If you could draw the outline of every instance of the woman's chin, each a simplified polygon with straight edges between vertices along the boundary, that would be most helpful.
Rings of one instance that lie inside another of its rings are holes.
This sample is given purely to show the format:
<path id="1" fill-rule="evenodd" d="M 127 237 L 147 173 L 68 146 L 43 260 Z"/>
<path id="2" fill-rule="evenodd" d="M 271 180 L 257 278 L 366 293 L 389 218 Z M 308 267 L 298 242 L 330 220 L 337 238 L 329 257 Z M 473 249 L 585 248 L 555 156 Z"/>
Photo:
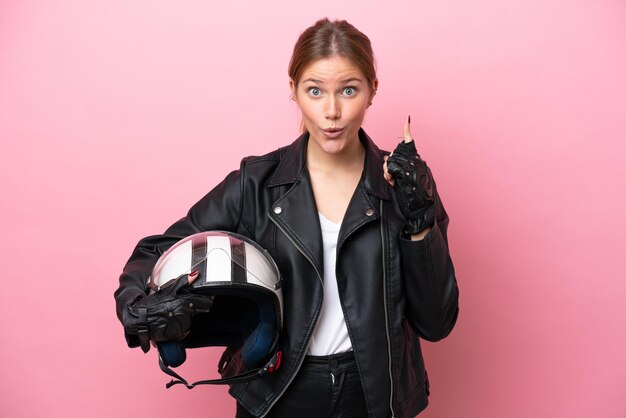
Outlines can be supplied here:
<path id="1" fill-rule="evenodd" d="M 345 144 L 343 141 L 339 140 L 326 140 L 322 145 L 322 147 L 321 147 L 323 151 L 329 154 L 340 154 L 345 148 Z"/>

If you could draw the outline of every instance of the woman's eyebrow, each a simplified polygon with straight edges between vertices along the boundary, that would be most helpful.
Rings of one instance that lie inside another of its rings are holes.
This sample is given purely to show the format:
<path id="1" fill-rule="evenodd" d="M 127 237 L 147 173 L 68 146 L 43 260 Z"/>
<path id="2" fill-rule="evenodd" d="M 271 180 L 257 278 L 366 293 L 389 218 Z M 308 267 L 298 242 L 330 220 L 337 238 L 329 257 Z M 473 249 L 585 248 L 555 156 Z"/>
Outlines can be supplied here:
<path id="1" fill-rule="evenodd" d="M 363 81 L 359 78 L 355 77 L 353 77 L 343 80 L 340 81 L 343 83 L 347 83 L 356 81 L 357 82 L 361 82 Z"/>
<path id="2" fill-rule="evenodd" d="M 347 83 L 356 81 L 357 82 L 362 82 L 362 80 L 360 78 L 352 77 L 351 78 L 340 80 L 340 83 Z M 307 82 L 311 82 L 319 84 L 323 84 L 325 83 L 321 80 L 319 80 L 312 78 L 308 78 L 304 80 L 303 79 L 303 83 Z"/>

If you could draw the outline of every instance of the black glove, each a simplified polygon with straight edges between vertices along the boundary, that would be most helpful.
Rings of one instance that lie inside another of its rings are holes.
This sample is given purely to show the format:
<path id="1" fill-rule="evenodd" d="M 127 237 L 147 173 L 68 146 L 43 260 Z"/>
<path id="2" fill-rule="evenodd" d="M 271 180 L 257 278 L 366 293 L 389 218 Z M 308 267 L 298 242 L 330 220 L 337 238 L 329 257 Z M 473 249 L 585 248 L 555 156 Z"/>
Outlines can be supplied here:
<path id="1" fill-rule="evenodd" d="M 138 335 L 142 349 L 145 353 L 150 349 L 149 341 L 178 341 L 185 337 L 191 325 L 192 318 L 195 314 L 210 311 L 213 302 L 211 296 L 192 294 L 192 287 L 189 283 L 187 273 L 166 283 L 155 292 L 134 300 L 124 306 L 122 320 L 126 334 Z"/>
<path id="2" fill-rule="evenodd" d="M 407 143 L 402 141 L 387 159 L 387 171 L 394 176 L 395 181 L 394 190 L 399 207 L 407 222 L 403 232 L 408 235 L 415 234 L 434 224 L 435 211 L 433 183 L 426 163 L 422 160 L 417 152 L 414 140 Z"/>

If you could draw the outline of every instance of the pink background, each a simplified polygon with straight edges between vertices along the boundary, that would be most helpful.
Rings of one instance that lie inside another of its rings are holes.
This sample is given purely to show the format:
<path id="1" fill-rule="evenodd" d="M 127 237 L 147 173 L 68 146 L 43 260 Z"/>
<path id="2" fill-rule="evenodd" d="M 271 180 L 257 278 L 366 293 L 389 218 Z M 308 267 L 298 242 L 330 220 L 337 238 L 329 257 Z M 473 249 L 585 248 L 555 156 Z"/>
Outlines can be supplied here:
<path id="1" fill-rule="evenodd" d="M 371 37 L 378 61 L 380 88 L 363 126 L 381 147 L 392 148 L 401 134 L 402 120 L 410 112 L 419 149 L 434 171 L 451 220 L 449 236 L 461 291 L 461 315 L 450 338 L 424 347 L 433 393 L 425 418 L 472 417 L 626 417 L 625 251 L 626 5 L 623 0 L 518 0 L 343 2 L 232 1 L 221 7 L 207 1 L 0 1 L 0 6 L 0 246 L 3 272 L 0 299 L 0 414 L 4 417 L 125 417 L 150 416 L 233 417 L 234 402 L 222 387 L 164 389 L 167 378 L 157 367 L 155 354 L 127 349 L 115 315 L 113 295 L 121 269 L 138 238 L 161 232 L 247 155 L 264 153 L 291 142 L 298 135 L 299 115 L 289 96 L 286 69 L 293 45 L 300 32 L 322 16 L 345 18 Z M 192 380 L 213 376 L 218 350 L 197 350 L 183 369 Z"/>

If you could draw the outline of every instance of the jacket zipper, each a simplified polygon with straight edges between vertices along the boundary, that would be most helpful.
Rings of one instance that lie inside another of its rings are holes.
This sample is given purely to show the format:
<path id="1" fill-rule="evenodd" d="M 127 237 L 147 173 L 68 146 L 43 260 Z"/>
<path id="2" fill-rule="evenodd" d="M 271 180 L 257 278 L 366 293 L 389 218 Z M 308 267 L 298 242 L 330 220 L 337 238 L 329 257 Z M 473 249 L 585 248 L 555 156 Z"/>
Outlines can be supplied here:
<path id="1" fill-rule="evenodd" d="M 270 216 L 269 217 L 272 221 L 279 229 L 290 241 L 298 250 L 311 264 L 314 268 L 323 288 L 323 280 L 317 268 L 311 259 L 300 248 L 283 228 Z M 275 399 L 269 406 L 266 413 L 261 416 L 261 418 L 265 417 L 278 400 L 280 399 L 291 383 L 299 371 L 306 356 L 306 353 L 300 360 L 296 370 L 289 379 L 288 383 L 284 387 Z M 305 353 L 308 352 L 312 340 L 310 337 L 305 349 Z M 319 318 L 318 314 L 315 319 L 315 326 Z"/>
<path id="2" fill-rule="evenodd" d="M 392 365 L 391 356 L 392 356 L 391 349 L 391 341 L 389 327 L 387 295 L 387 280 L 386 269 L 385 246 L 384 221 L 383 212 L 383 202 L 381 199 L 380 204 L 381 230 L 382 251 L 383 285 L 385 323 L 388 351 L 389 366 L 390 388 L 390 394 L 389 405 L 391 413 L 391 418 L 394 418 L 393 403 L 393 394 L 394 390 L 393 381 Z"/>

